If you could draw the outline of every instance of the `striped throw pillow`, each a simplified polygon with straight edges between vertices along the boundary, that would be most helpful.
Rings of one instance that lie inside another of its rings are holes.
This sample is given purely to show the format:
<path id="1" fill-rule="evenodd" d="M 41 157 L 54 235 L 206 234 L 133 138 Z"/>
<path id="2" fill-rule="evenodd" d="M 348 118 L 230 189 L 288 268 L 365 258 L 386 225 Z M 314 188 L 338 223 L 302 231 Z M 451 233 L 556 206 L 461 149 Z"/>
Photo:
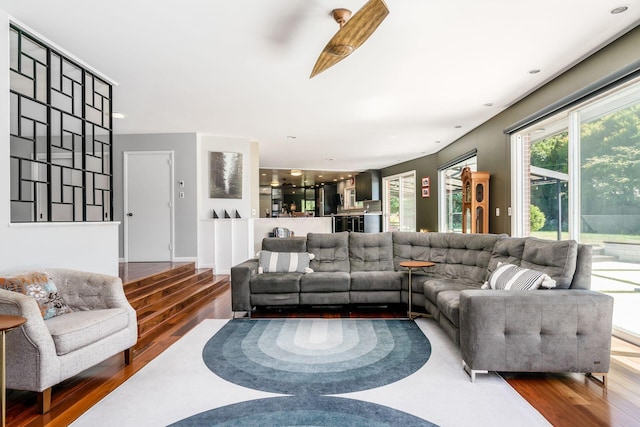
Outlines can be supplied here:
<path id="1" fill-rule="evenodd" d="M 556 282 L 543 272 L 519 267 L 511 264 L 499 263 L 497 268 L 490 276 L 488 280 L 482 287 L 484 289 L 512 290 L 534 290 L 541 287 L 550 288 L 555 287 Z"/>
<path id="2" fill-rule="evenodd" d="M 304 252 L 274 252 L 263 250 L 261 250 L 258 255 L 259 259 L 259 273 L 280 272 L 301 272 L 299 273 L 313 272 L 313 270 L 309 268 L 310 262 L 313 258 L 312 254 Z"/>

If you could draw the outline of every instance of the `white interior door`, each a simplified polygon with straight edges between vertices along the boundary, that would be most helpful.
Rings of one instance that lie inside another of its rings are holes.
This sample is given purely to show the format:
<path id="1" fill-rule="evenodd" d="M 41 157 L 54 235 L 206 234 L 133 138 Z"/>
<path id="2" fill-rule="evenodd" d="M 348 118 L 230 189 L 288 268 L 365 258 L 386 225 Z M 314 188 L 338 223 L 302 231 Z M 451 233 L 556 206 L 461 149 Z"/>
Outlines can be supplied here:
<path id="1" fill-rule="evenodd" d="M 148 262 L 171 261 L 173 249 L 173 181 L 172 152 L 160 151 L 156 152 L 124 152 L 124 254 L 126 262 Z"/>

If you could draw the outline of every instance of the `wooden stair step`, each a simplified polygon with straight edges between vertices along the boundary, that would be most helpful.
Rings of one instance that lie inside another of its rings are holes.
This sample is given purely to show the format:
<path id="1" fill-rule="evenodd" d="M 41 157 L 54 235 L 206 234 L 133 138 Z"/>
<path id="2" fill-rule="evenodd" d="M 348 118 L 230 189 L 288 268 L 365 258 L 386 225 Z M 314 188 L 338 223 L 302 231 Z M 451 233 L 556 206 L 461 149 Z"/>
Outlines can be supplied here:
<path id="1" fill-rule="evenodd" d="M 171 284 L 192 276 L 195 274 L 195 270 L 186 270 L 168 277 L 164 277 L 155 282 L 145 284 L 125 290 L 125 294 L 129 300 L 137 299 L 142 296 L 155 293 L 159 289 L 161 289 Z"/>
<path id="2" fill-rule="evenodd" d="M 145 330 L 162 322 L 162 320 L 170 316 L 176 312 L 186 307 L 196 298 L 201 294 L 211 288 L 213 283 L 213 277 L 212 273 L 203 273 L 201 279 L 189 287 L 182 289 L 151 304 L 142 308 L 138 313 L 138 326 L 139 334 L 143 334 Z"/>
<path id="3" fill-rule="evenodd" d="M 154 303 L 160 300 L 195 284 L 198 282 L 203 280 L 203 274 L 196 274 L 192 273 L 185 276 L 180 276 L 174 280 L 166 280 L 160 283 L 155 287 L 146 287 L 136 292 L 127 295 L 129 302 L 137 311 L 146 306 Z"/>
<path id="4" fill-rule="evenodd" d="M 195 263 L 189 262 L 184 264 L 173 267 L 168 266 L 167 270 L 134 280 L 128 281 L 123 284 L 126 293 L 127 293 L 136 289 L 155 284 L 162 281 L 181 275 L 185 273 L 195 271 Z"/>
<path id="5" fill-rule="evenodd" d="M 172 324 L 173 320 L 180 317 L 184 313 L 188 311 L 196 310 L 214 301 L 220 293 L 225 291 L 229 287 L 229 283 L 228 279 L 219 277 L 218 280 L 211 280 L 209 284 L 204 285 L 195 293 L 189 297 L 184 298 L 181 302 L 176 304 L 153 317 L 143 324 L 139 323 L 139 334 L 138 341 L 134 348 L 135 353 L 138 354 L 143 351 Z"/>

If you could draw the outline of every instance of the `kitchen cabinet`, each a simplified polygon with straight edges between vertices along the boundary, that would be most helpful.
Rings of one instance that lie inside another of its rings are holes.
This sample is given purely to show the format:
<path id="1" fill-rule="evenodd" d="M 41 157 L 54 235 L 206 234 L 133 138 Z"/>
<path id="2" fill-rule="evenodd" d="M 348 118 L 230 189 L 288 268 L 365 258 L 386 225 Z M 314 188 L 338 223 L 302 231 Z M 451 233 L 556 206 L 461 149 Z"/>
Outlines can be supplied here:
<path id="1" fill-rule="evenodd" d="M 333 232 L 341 232 L 346 231 L 371 233 L 380 232 L 382 225 L 382 216 L 379 214 L 360 214 L 356 215 L 337 215 L 333 217 Z"/>
<path id="2" fill-rule="evenodd" d="M 356 201 L 375 200 L 380 200 L 380 189 L 381 175 L 379 170 L 371 170 L 369 171 L 362 172 L 355 176 L 355 193 Z"/>

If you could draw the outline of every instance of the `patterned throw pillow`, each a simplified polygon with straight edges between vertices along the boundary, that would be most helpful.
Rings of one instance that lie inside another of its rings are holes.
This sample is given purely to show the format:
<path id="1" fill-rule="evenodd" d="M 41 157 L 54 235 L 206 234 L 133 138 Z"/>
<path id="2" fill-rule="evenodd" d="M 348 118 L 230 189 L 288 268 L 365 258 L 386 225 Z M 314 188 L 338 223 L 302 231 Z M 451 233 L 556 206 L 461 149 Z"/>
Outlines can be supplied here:
<path id="1" fill-rule="evenodd" d="M 543 272 L 519 267 L 511 264 L 499 263 L 497 269 L 490 275 L 488 281 L 481 287 L 485 289 L 514 290 L 534 290 L 541 287 L 552 288 L 556 286 L 556 282 Z"/>
<path id="2" fill-rule="evenodd" d="M 55 284 L 45 272 L 34 272 L 10 277 L 0 277 L 0 288 L 34 297 L 45 320 L 60 315 L 73 311 L 63 300 L 59 293 Z"/>
<path id="3" fill-rule="evenodd" d="M 274 252 L 262 250 L 258 253 L 259 263 L 258 273 L 279 272 L 292 272 L 309 273 L 314 271 L 309 266 L 310 260 L 314 258 L 313 254 L 311 254 L 304 252 Z"/>

